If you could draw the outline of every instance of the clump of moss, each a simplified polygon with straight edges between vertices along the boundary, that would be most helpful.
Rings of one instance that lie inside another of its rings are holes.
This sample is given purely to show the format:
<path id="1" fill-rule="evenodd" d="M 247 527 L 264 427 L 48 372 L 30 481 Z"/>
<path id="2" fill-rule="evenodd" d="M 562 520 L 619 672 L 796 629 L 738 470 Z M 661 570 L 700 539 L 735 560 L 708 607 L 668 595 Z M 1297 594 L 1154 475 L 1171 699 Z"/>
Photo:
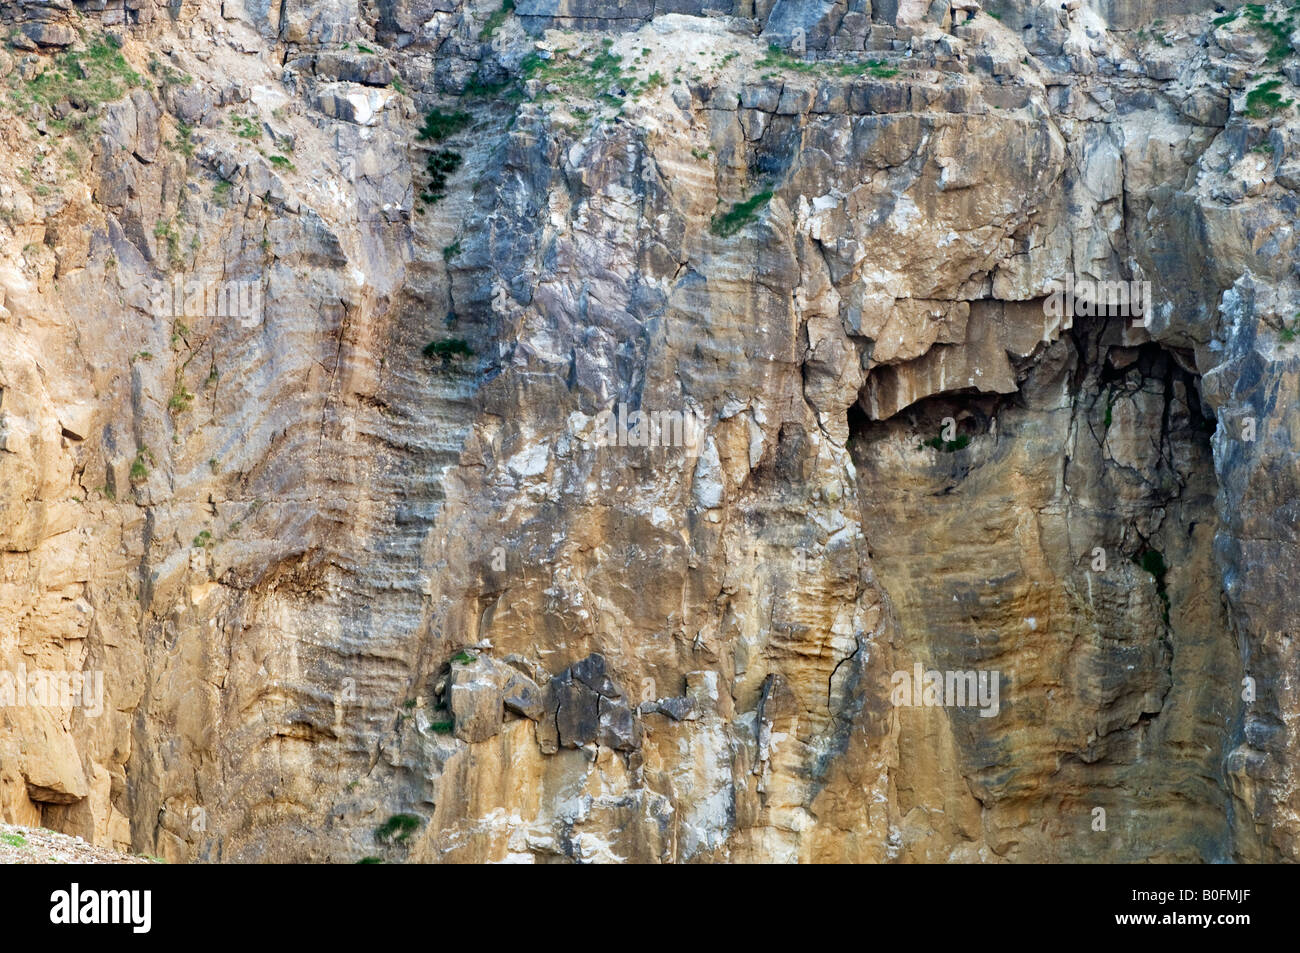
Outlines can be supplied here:
<path id="1" fill-rule="evenodd" d="M 455 663 L 466 664 L 472 663 L 477 658 L 464 650 L 462 650 L 453 655 L 451 661 Z"/>
<path id="2" fill-rule="evenodd" d="M 731 236 L 756 219 L 758 211 L 768 203 L 773 195 L 772 191 L 766 190 L 742 202 L 734 204 L 728 212 L 714 216 L 709 227 L 713 234 L 723 237 Z"/>

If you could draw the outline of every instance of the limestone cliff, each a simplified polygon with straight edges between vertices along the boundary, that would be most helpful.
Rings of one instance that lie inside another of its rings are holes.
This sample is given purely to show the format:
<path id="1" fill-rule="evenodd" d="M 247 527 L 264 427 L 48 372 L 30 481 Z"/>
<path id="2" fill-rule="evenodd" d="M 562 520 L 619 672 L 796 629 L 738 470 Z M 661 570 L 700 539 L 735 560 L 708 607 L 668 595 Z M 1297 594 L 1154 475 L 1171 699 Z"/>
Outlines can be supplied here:
<path id="1" fill-rule="evenodd" d="M 0 818 L 172 861 L 1272 861 L 1300 859 L 1300 655 L 1291 634 L 1300 474 L 1300 271 L 1296 267 L 1300 10 L 1281 2 L 1236 8 L 1183 0 L 627 0 L 31 0 L 0 5 L 7 38 L 0 62 Z M 926 700 L 927 671 L 972 689 Z"/>

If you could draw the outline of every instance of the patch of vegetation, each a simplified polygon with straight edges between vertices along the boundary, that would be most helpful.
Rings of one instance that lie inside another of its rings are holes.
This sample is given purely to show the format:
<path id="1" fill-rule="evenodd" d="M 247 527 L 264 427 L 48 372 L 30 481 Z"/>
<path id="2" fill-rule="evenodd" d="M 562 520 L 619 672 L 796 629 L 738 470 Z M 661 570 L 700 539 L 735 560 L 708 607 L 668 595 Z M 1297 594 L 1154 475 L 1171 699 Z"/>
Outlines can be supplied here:
<path id="1" fill-rule="evenodd" d="M 612 41 L 606 40 L 603 48 L 589 60 L 572 54 L 568 49 L 556 49 L 550 58 L 545 58 L 538 52 L 529 53 L 520 63 L 520 75 L 526 79 L 536 79 L 545 87 L 557 87 L 554 89 L 547 89 L 537 97 L 541 100 L 560 98 L 565 99 L 578 95 L 594 96 L 611 87 L 630 88 L 635 84 L 633 78 L 622 70 L 622 57 L 610 51 Z"/>
<path id="2" fill-rule="evenodd" d="M 41 107 L 51 118 L 53 107 L 65 101 L 79 109 L 88 110 L 95 106 L 122 98 L 130 88 L 145 86 L 146 80 L 130 66 L 118 47 L 105 36 L 91 39 L 83 50 L 70 50 L 61 54 L 39 75 L 24 83 L 16 70 L 11 75 L 11 100 L 21 112 L 34 106 Z"/>
<path id="3" fill-rule="evenodd" d="M 1133 560 L 1140 568 L 1152 575 L 1155 581 L 1157 593 L 1163 603 L 1163 620 L 1168 625 L 1171 605 L 1166 582 L 1167 566 L 1160 551 L 1147 547 L 1138 554 L 1134 554 Z"/>
<path id="4" fill-rule="evenodd" d="M 294 171 L 296 167 L 288 157 L 279 154 L 267 156 L 268 161 L 277 168 L 289 171 Z"/>
<path id="5" fill-rule="evenodd" d="M 452 663 L 469 664 L 476 660 L 476 657 L 469 653 L 463 650 L 462 650 L 455 654 L 451 659 Z"/>
<path id="6" fill-rule="evenodd" d="M 141 484 L 148 480 L 149 466 L 157 462 L 148 447 L 139 448 L 130 468 L 129 479 L 132 484 Z"/>
<path id="7" fill-rule="evenodd" d="M 184 385 L 183 380 L 179 380 L 179 374 L 176 388 L 171 397 L 168 404 L 170 410 L 178 413 L 182 413 L 189 410 L 192 403 L 196 396 L 187 390 Z"/>
<path id="8" fill-rule="evenodd" d="M 400 77 L 394 77 L 390 85 L 397 93 L 405 95 L 407 92 L 405 86 Z"/>
<path id="9" fill-rule="evenodd" d="M 444 247 L 442 251 L 444 261 L 449 262 L 461 252 L 461 241 L 457 239 L 450 244 Z"/>
<path id="10" fill-rule="evenodd" d="M 381 864 L 384 862 L 380 858 L 372 856 L 367 856 L 356 862 L 359 864 Z"/>
<path id="11" fill-rule="evenodd" d="M 490 15 L 479 35 L 479 42 L 487 42 L 494 36 L 509 15 L 514 9 L 514 0 L 504 0 L 501 8 Z"/>
<path id="12" fill-rule="evenodd" d="M 454 721 L 450 720 L 442 720 L 444 721 L 431 722 L 428 727 L 436 733 L 443 734 L 451 734 L 454 730 Z"/>
<path id="13" fill-rule="evenodd" d="M 192 548 L 199 549 L 205 549 L 212 545 L 213 541 L 211 531 L 205 530 L 199 533 L 193 540 Z"/>
<path id="14" fill-rule="evenodd" d="M 195 150 L 195 145 L 193 141 L 193 127 L 183 122 L 178 122 L 177 129 L 177 138 L 166 143 L 168 147 L 178 151 L 187 158 L 193 157 Z"/>
<path id="15" fill-rule="evenodd" d="M 231 117 L 232 125 L 237 136 L 252 141 L 260 141 L 262 134 L 261 123 L 252 118 L 236 115 Z"/>
<path id="16" fill-rule="evenodd" d="M 513 81 L 508 78 L 492 81 L 485 80 L 480 72 L 476 71 L 466 85 L 463 94 L 468 97 L 494 97 L 508 89 L 513 85 Z"/>
<path id="17" fill-rule="evenodd" d="M 161 61 L 155 53 L 149 57 L 148 69 L 152 75 L 165 86 L 187 85 L 193 82 L 193 78 L 188 74 L 182 72 Z"/>
<path id="18" fill-rule="evenodd" d="M 945 441 L 941 436 L 933 438 L 924 442 L 922 446 L 927 446 L 945 453 L 953 453 L 961 450 L 965 448 L 970 444 L 970 440 L 969 436 L 961 434 L 951 441 Z"/>
<path id="19" fill-rule="evenodd" d="M 1300 312 L 1298 312 L 1293 320 L 1289 323 L 1282 323 L 1279 329 L 1279 349 L 1284 344 L 1288 344 L 1294 342 L 1300 335 Z"/>
<path id="20" fill-rule="evenodd" d="M 1293 105 L 1293 100 L 1283 99 L 1281 94 L 1276 91 L 1282 84 L 1282 79 L 1273 79 L 1262 83 L 1247 94 L 1246 107 L 1246 115 L 1252 118 L 1259 119 L 1265 118 L 1277 111 L 1288 108 Z"/>
<path id="21" fill-rule="evenodd" d="M 175 266 L 183 264 L 180 246 L 180 233 L 178 225 L 173 221 L 160 221 L 155 224 L 153 232 L 154 237 L 160 240 L 164 245 L 171 263 Z"/>
<path id="22" fill-rule="evenodd" d="M 445 363 L 449 360 L 455 360 L 465 357 L 472 357 L 475 353 L 466 340 L 459 338 L 453 338 L 445 340 L 432 341 L 422 349 L 422 354 L 429 358 L 437 357 Z"/>
<path id="23" fill-rule="evenodd" d="M 25 837 L 19 834 L 6 832 L 0 835 L 0 841 L 11 847 L 21 848 L 27 846 L 27 841 Z"/>
<path id="24" fill-rule="evenodd" d="M 381 843 L 401 843 L 407 840 L 419 827 L 420 821 L 417 816 L 403 813 L 393 815 L 383 824 L 374 830 L 375 840 Z"/>
<path id="25" fill-rule="evenodd" d="M 761 68 L 776 68 L 799 73 L 841 77 L 848 77 L 868 75 L 878 78 L 889 78 L 898 74 L 898 69 L 890 67 L 882 61 L 874 59 L 863 61 L 849 61 L 804 59 L 794 55 L 775 44 L 771 44 L 766 55 L 754 65 Z"/>
<path id="26" fill-rule="evenodd" d="M 774 194 L 771 190 L 765 190 L 742 202 L 734 204 L 727 213 L 713 216 L 710 226 L 711 233 L 723 237 L 727 237 L 735 234 L 757 218 L 758 211 L 768 203 Z"/>
<path id="27" fill-rule="evenodd" d="M 439 142 L 460 131 L 467 127 L 472 119 L 471 115 L 467 112 L 459 110 L 447 112 L 434 108 L 426 114 L 423 126 L 417 134 L 417 138 L 423 141 Z"/>
<path id="28" fill-rule="evenodd" d="M 1278 62 L 1286 58 L 1293 50 L 1290 40 L 1290 35 L 1295 29 L 1294 15 L 1287 15 L 1284 19 L 1274 20 L 1262 4 L 1248 4 L 1243 8 L 1247 19 L 1258 32 L 1263 34 L 1270 44 L 1265 58 L 1271 62 Z"/>
<path id="29" fill-rule="evenodd" d="M 212 197 L 215 204 L 224 207 L 228 204 L 232 188 L 232 184 L 225 180 L 220 180 L 213 186 Z"/>
<path id="30" fill-rule="evenodd" d="M 354 45 L 358 52 L 368 55 L 376 55 L 373 49 L 357 41 Z"/>
<path id="31" fill-rule="evenodd" d="M 462 164 L 462 156 L 457 152 L 447 149 L 439 149 L 429 154 L 426 161 L 426 168 L 430 180 L 420 196 L 421 200 L 427 205 L 432 205 L 445 198 L 447 180 Z"/>

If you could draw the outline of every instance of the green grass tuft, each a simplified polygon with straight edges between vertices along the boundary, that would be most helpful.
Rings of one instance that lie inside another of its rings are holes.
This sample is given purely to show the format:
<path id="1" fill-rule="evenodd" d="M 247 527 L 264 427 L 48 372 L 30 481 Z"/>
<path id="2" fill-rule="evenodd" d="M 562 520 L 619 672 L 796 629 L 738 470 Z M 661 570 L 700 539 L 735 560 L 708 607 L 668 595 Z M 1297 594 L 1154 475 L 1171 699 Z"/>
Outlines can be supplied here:
<path id="1" fill-rule="evenodd" d="M 1293 106 L 1293 100 L 1285 99 L 1276 91 L 1282 84 L 1282 80 L 1274 79 L 1262 83 L 1247 94 L 1246 109 L 1246 115 L 1252 118 L 1259 119 L 1265 118 L 1275 112 Z"/>

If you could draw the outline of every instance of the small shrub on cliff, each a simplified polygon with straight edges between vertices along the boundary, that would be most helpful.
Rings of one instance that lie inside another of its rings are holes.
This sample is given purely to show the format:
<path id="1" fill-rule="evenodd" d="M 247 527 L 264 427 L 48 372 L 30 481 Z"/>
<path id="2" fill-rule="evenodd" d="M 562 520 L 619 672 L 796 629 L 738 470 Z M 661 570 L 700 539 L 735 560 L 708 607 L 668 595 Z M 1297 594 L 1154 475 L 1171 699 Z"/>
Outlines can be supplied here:
<path id="1" fill-rule="evenodd" d="M 1284 322 L 1280 325 L 1279 332 L 1279 349 L 1282 345 L 1294 342 L 1300 334 L 1300 313 L 1297 313 L 1295 319 L 1289 323 Z"/>
<path id="2" fill-rule="evenodd" d="M 430 342 L 422 350 L 423 355 L 430 358 L 437 357 L 444 362 L 471 356 L 475 353 L 466 340 L 459 338 Z"/>
<path id="3" fill-rule="evenodd" d="M 464 111 L 444 112 L 438 109 L 432 109 L 425 117 L 423 126 L 417 134 L 417 138 L 423 141 L 439 142 L 464 129 L 471 121 L 471 115 Z"/>
<path id="4" fill-rule="evenodd" d="M 22 835 L 13 833 L 4 833 L 0 835 L 0 841 L 11 847 L 19 848 L 27 846 L 27 840 Z"/>
<path id="5" fill-rule="evenodd" d="M 418 829 L 420 822 L 417 816 L 406 813 L 393 815 L 383 824 L 375 830 L 375 839 L 381 843 L 401 843 L 407 840 Z"/>
<path id="6" fill-rule="evenodd" d="M 1139 555 L 1135 554 L 1133 560 L 1145 571 L 1152 575 L 1155 582 L 1157 593 L 1163 605 L 1163 619 L 1168 624 L 1171 604 L 1166 581 L 1167 567 L 1161 551 L 1148 548 Z"/>
<path id="7" fill-rule="evenodd" d="M 446 149 L 441 149 L 430 153 L 426 161 L 426 167 L 429 177 L 428 185 L 422 192 L 420 198 L 428 205 L 435 204 L 445 197 L 447 180 L 462 164 L 462 158 L 459 153 Z"/>
<path id="8" fill-rule="evenodd" d="M 714 216 L 711 222 L 710 229 L 713 234 L 723 237 L 731 236 L 756 219 L 758 211 L 768 203 L 774 194 L 771 190 L 765 190 L 745 201 L 734 204 L 730 210 L 724 214 Z"/>

